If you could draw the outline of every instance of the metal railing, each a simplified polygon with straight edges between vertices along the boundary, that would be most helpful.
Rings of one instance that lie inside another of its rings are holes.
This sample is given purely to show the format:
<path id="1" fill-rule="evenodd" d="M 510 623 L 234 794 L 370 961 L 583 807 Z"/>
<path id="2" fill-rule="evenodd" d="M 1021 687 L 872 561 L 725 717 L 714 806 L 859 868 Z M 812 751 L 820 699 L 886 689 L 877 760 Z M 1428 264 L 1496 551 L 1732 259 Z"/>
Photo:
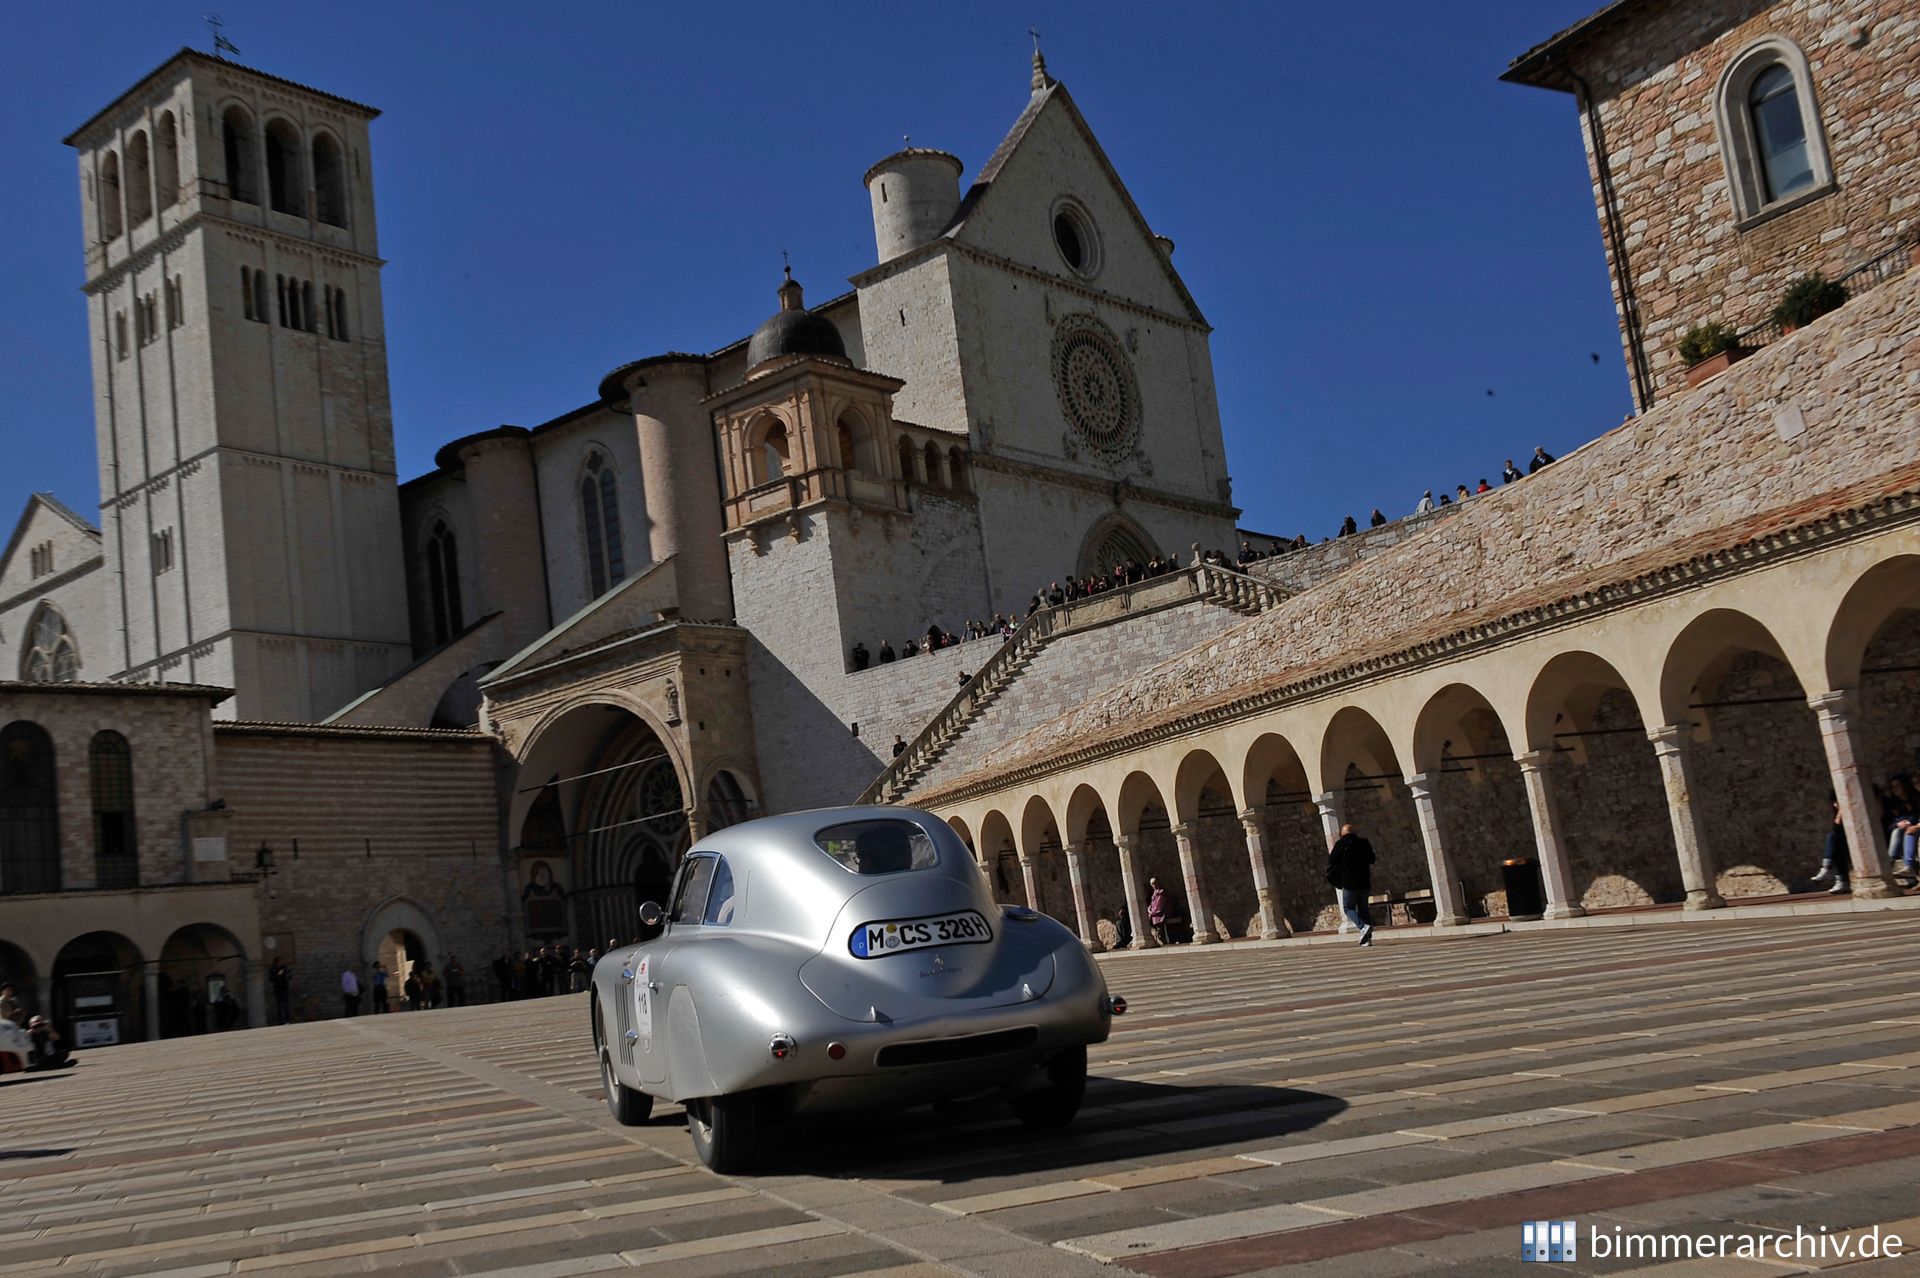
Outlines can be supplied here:
<path id="1" fill-rule="evenodd" d="M 1904 240 L 1891 248 L 1846 270 L 1834 282 L 1847 286 L 1850 300 L 1863 292 L 1885 283 L 1905 273 L 1913 264 L 1913 254 L 1920 241 Z M 1765 319 L 1736 333 L 1736 345 L 1749 350 L 1758 350 L 1784 336 L 1781 324 L 1770 315 Z"/>
<path id="2" fill-rule="evenodd" d="M 1183 578 L 1190 583 L 1189 598 L 1209 599 L 1232 610 L 1251 614 L 1269 609 L 1290 596 L 1290 592 L 1229 566 L 1200 563 L 1125 587 L 1034 610 L 941 709 L 934 714 L 900 754 L 894 757 L 856 801 L 863 804 L 891 801 L 932 762 L 963 717 L 984 710 L 1010 680 L 1010 669 L 1038 651 L 1057 633 L 1074 628 L 1074 613 L 1092 604 L 1120 598 L 1130 608 L 1134 596 Z"/>

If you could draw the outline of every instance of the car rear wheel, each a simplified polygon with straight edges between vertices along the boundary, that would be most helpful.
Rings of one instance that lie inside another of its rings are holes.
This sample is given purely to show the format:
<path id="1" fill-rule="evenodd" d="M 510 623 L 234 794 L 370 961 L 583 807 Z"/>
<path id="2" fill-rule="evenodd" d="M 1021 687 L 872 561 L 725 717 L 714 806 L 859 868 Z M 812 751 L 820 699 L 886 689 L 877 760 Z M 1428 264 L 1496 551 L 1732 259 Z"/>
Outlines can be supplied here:
<path id="1" fill-rule="evenodd" d="M 601 1072 L 606 1101 L 611 1114 L 621 1125 L 632 1126 L 644 1124 L 650 1116 L 654 1098 L 646 1092 L 627 1087 L 619 1082 L 614 1072 L 610 1052 L 604 1049 L 601 1053 Z"/>
<path id="2" fill-rule="evenodd" d="M 1082 1045 L 1064 1051 L 1054 1057 L 1045 1068 L 1046 1081 L 1043 1086 L 1011 1098 L 1010 1105 L 1015 1115 L 1026 1125 L 1038 1128 L 1057 1128 L 1065 1125 L 1073 1119 L 1084 1098 L 1087 1075 L 1087 1049 Z"/>
<path id="3" fill-rule="evenodd" d="M 688 1126 L 696 1154 L 705 1166 L 718 1173 L 728 1174 L 750 1169 L 757 1151 L 759 1118 L 758 1098 L 752 1092 L 693 1100 L 687 1106 Z"/>

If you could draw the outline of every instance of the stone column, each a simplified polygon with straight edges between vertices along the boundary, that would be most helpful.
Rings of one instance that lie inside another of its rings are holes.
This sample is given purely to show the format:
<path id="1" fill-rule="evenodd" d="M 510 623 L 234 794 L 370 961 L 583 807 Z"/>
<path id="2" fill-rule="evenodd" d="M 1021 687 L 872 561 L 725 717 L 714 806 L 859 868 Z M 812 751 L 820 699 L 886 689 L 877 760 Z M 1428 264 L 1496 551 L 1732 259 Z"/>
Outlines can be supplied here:
<path id="1" fill-rule="evenodd" d="M 1339 838 L 1340 827 L 1345 823 L 1346 796 L 1344 790 L 1331 790 L 1313 797 L 1313 801 L 1320 816 L 1328 852 Z M 1348 933 L 1354 931 L 1354 924 L 1340 911 L 1338 926 L 1339 933 Z M 1339 905 L 1339 896 L 1336 888 L 1336 910 Z"/>
<path id="2" fill-rule="evenodd" d="M 1442 837 L 1433 796 L 1437 776 L 1433 773 L 1421 773 L 1405 777 L 1415 808 L 1425 851 L 1436 913 L 1435 923 L 1439 926 L 1454 926 L 1466 924 L 1468 917 L 1456 869 Z"/>
<path id="3" fill-rule="evenodd" d="M 267 1025 L 267 990 L 265 965 L 257 961 L 244 961 L 243 978 L 247 1002 L 247 1026 L 255 1028 Z"/>
<path id="4" fill-rule="evenodd" d="M 1018 860 L 1023 880 L 1027 906 L 1038 913 L 1042 910 L 1033 858 L 1025 854 L 1019 854 Z"/>
<path id="5" fill-rule="evenodd" d="M 1702 840 L 1699 819 L 1691 800 L 1692 785 L 1691 724 L 1670 724 L 1649 730 L 1648 737 L 1653 743 L 1660 766 L 1686 897 L 1686 910 L 1724 909 L 1726 902 L 1717 892 L 1715 866 Z"/>
<path id="6" fill-rule="evenodd" d="M 1572 899 L 1571 871 L 1560 820 L 1547 771 L 1555 757 L 1554 750 L 1548 749 L 1519 754 L 1515 758 L 1521 769 L 1530 808 L 1546 898 L 1545 918 L 1583 917 L 1585 910 Z"/>
<path id="7" fill-rule="evenodd" d="M 1344 791 L 1334 790 L 1312 797 L 1320 817 L 1329 852 L 1338 838 L 1341 825 L 1345 823 L 1346 796 Z"/>
<path id="8" fill-rule="evenodd" d="M 1080 844 L 1068 846 L 1066 856 L 1072 896 L 1080 938 L 1090 950 L 1097 952 L 1104 948 L 1094 929 L 1091 912 L 1089 908 L 1085 877 L 1085 853 L 1091 846 L 1091 841 L 1084 841 Z"/>
<path id="9" fill-rule="evenodd" d="M 1261 939 L 1280 939 L 1286 935 L 1272 882 L 1271 866 L 1265 839 L 1264 808 L 1254 807 L 1238 813 L 1245 835 L 1252 877 L 1259 908 Z"/>
<path id="10" fill-rule="evenodd" d="M 1899 894 L 1892 882 L 1884 841 L 1872 816 L 1869 801 L 1870 790 L 1861 759 L 1862 752 L 1854 724 L 1853 694 L 1834 690 L 1809 699 L 1817 715 L 1822 740 L 1850 854 L 1852 895 L 1857 898 L 1881 898 Z"/>
<path id="11" fill-rule="evenodd" d="M 1136 836 L 1116 833 L 1114 839 L 1120 865 L 1123 886 L 1133 938 L 1130 948 L 1137 949 L 1155 948 L 1159 942 L 1154 938 L 1146 913 L 1146 899 L 1142 891 L 1134 856 Z"/>
<path id="12" fill-rule="evenodd" d="M 1210 904 L 1206 897 L 1203 868 L 1200 863 L 1194 840 L 1196 826 L 1190 822 L 1172 826 L 1172 832 L 1175 837 L 1183 875 L 1190 922 L 1193 929 L 1192 945 L 1216 944 L 1221 938 L 1214 931 Z"/>
<path id="13" fill-rule="evenodd" d="M 158 962 L 149 962 L 143 968 L 145 1036 L 148 1041 L 157 1041 L 161 1038 L 159 972 Z M 123 1033 L 130 1029 L 123 1017 Z"/>

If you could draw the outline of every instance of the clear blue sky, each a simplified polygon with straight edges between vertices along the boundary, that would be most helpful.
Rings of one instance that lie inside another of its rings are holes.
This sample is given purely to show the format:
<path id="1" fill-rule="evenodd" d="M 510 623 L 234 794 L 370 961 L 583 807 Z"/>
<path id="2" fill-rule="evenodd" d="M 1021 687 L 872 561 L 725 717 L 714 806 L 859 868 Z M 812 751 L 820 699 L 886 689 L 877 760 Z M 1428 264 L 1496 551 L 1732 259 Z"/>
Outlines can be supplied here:
<path id="1" fill-rule="evenodd" d="M 402 477 L 428 469 L 437 443 L 503 422 L 535 424 L 591 398 L 601 375 L 622 361 L 669 349 L 704 350 L 745 335 L 771 310 L 783 247 L 815 301 L 836 294 L 875 254 L 862 172 L 906 135 L 959 154 L 971 176 L 1025 103 L 1031 24 L 1042 30 L 1050 71 L 1067 84 L 1153 227 L 1177 240 L 1176 263 L 1207 316 L 1236 497 L 1251 528 L 1320 538 L 1347 513 L 1405 513 L 1424 488 L 1474 482 L 1541 443 L 1559 454 L 1617 424 L 1631 405 L 1572 100 L 1497 82 L 1509 58 L 1597 7 L 1600 0 L 1477 0 L 1472 4 L 1139 3 L 569 4 L 334 1 L 322 7 L 198 0 L 184 3 L 15 5 L 5 24 L 13 54 L 0 93 L 0 433 L 8 463 L 0 522 L 40 488 L 92 516 L 97 504 L 75 160 L 59 139 L 181 45 L 208 46 L 202 15 L 217 3 L 245 64 L 382 107 L 374 144 L 394 410 Z"/>

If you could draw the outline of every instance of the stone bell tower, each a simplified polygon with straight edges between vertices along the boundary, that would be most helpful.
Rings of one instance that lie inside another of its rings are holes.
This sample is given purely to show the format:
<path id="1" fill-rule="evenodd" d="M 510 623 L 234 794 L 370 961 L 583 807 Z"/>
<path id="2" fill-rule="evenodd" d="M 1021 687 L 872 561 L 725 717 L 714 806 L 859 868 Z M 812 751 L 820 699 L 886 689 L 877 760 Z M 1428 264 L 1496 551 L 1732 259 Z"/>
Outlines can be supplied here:
<path id="1" fill-rule="evenodd" d="M 137 681 L 183 681 L 235 688 L 221 712 L 248 719 L 311 720 L 326 716 L 407 662 L 409 655 L 368 124 L 374 108 L 184 49 L 65 139 L 78 151 L 101 489 L 101 524 L 117 633 L 94 638 L 100 669 Z"/>

